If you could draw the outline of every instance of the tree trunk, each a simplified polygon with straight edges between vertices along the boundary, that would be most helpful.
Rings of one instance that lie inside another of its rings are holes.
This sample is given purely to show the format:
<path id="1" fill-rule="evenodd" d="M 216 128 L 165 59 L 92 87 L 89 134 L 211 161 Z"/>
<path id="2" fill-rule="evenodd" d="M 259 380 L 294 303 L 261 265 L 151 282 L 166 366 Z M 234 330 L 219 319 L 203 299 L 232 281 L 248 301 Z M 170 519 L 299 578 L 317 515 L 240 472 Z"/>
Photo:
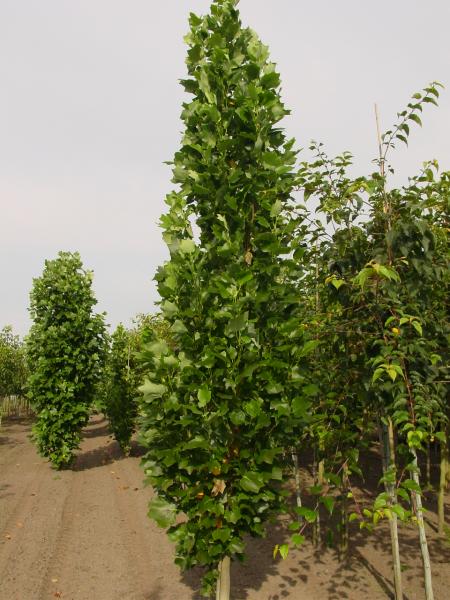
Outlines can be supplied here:
<path id="1" fill-rule="evenodd" d="M 383 474 L 385 478 L 385 490 L 389 497 L 389 503 L 391 506 L 397 503 L 397 499 L 394 483 L 386 480 L 390 471 L 395 468 L 395 455 L 394 434 L 392 422 L 389 418 L 388 425 L 382 423 L 380 427 L 380 446 L 382 461 Z M 398 532 L 398 522 L 397 515 L 392 512 L 392 516 L 389 520 L 389 524 L 391 541 L 391 549 L 393 564 L 394 578 L 395 600 L 403 600 L 401 568 Z"/>
<path id="2" fill-rule="evenodd" d="M 225 556 L 219 564 L 219 575 L 217 583 L 216 594 L 216 600 L 230 600 L 230 565 L 231 561 L 229 556 Z"/>
<path id="3" fill-rule="evenodd" d="M 422 498 L 421 493 L 412 490 L 411 493 L 413 501 L 413 506 L 415 510 L 419 529 L 420 548 L 421 550 L 424 574 L 425 592 L 426 600 L 434 600 L 430 559 L 423 517 Z M 413 456 L 413 464 L 414 468 L 412 472 L 412 478 L 418 486 L 420 485 L 419 468 L 418 469 L 417 453 L 415 448 L 411 448 L 411 452 Z"/>

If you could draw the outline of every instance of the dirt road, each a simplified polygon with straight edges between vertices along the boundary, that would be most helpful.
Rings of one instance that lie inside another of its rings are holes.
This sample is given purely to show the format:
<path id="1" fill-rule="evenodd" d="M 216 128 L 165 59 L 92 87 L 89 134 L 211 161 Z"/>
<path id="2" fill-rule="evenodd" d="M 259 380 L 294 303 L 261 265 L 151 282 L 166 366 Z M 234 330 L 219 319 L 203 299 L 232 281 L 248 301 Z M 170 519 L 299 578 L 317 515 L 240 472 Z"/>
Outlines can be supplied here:
<path id="1" fill-rule="evenodd" d="M 173 562 L 173 548 L 162 531 L 146 517 L 147 505 L 153 491 L 143 487 L 137 446 L 131 458 L 124 458 L 108 434 L 107 421 L 96 415 L 85 430 L 83 444 L 72 471 L 55 472 L 38 454 L 29 440 L 30 422 L 17 420 L 4 423 L 0 432 L 0 599 L 5 600 L 153 600 L 198 600 L 199 573 L 195 572 L 182 576 Z M 355 541 L 350 561 L 341 565 L 332 551 L 315 553 L 309 544 L 290 555 L 286 561 L 272 560 L 272 549 L 275 543 L 282 543 L 284 534 L 275 526 L 268 539 L 250 541 L 248 562 L 244 565 L 233 565 L 232 600 L 379 600 L 389 598 L 392 590 L 388 538 L 385 530 L 369 539 L 362 535 Z M 405 591 L 408 600 L 423 599 L 416 531 L 410 528 L 404 533 Z M 436 600 L 448 600 L 450 587 L 450 546 L 434 538 L 431 528 L 431 551 L 433 558 Z"/>

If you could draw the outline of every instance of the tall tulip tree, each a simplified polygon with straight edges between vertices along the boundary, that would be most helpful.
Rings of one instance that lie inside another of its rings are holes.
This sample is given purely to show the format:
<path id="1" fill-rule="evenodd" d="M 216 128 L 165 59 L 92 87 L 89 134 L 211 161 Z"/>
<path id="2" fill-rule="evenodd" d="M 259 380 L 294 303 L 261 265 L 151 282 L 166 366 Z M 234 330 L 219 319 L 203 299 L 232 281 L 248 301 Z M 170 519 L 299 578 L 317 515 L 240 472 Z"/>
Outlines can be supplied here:
<path id="1" fill-rule="evenodd" d="M 176 543 L 176 561 L 184 570 L 200 564 L 208 569 L 203 585 L 208 594 L 219 575 L 217 598 L 228 598 L 230 559 L 242 557 L 244 550 L 243 534 L 264 535 L 264 522 L 283 504 L 282 477 L 282 442 L 293 426 L 291 394 L 296 378 L 290 374 L 278 337 L 291 309 L 287 285 L 282 284 L 289 263 L 291 221 L 287 219 L 295 177 L 292 171 L 296 156 L 292 140 L 288 141 L 277 123 L 288 113 L 279 97 L 280 78 L 266 48 L 251 29 L 241 27 L 236 0 L 215 0 L 207 17 L 190 16 L 190 31 L 185 39 L 188 45 L 188 78 L 181 82 L 192 99 L 183 105 L 182 118 L 185 128 L 181 147 L 173 160 L 173 180 L 178 189 L 167 196 L 168 212 L 160 219 L 171 258 L 156 274 L 163 313 L 170 326 L 170 333 L 160 340 L 156 336 L 146 345 L 144 356 L 149 365 L 148 377 L 142 388 L 142 436 L 148 451 L 143 463 L 148 480 L 158 492 L 148 511 Z M 194 221 L 200 237 L 196 242 L 191 225 Z"/>

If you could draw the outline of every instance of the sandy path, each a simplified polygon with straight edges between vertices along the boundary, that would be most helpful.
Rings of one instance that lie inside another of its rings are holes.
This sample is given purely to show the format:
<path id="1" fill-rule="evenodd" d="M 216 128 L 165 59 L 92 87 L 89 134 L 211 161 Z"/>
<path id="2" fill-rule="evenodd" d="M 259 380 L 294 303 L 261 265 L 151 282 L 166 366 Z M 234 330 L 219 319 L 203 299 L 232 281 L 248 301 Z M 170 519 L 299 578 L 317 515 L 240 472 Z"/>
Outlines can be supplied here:
<path id="1" fill-rule="evenodd" d="M 9 439 L 0 445 L 0 533 L 0 566 L 1 598 L 15 600 L 44 600 L 60 597 L 69 600 L 168 600 L 195 597 L 190 587 L 182 582 L 178 570 L 173 564 L 172 548 L 165 536 L 146 516 L 147 506 L 152 491 L 143 489 L 139 458 L 122 459 L 115 444 L 109 441 L 104 421 L 95 416 L 86 434 L 74 471 L 55 472 L 39 457 L 27 438 L 29 426 L 22 424 L 7 425 L 2 431 Z"/>
<path id="2" fill-rule="evenodd" d="M 152 491 L 142 485 L 143 476 L 137 455 L 124 459 L 108 435 L 107 423 L 97 415 L 86 429 L 82 447 L 73 470 L 57 472 L 38 456 L 28 437 L 30 426 L 27 422 L 11 421 L 4 424 L 0 432 L 0 599 L 5 600 L 51 600 L 55 598 L 66 600 L 198 600 L 199 575 L 195 572 L 182 576 L 173 562 L 173 549 L 164 532 L 145 516 Z M 389 561 L 389 538 L 386 528 L 369 538 L 363 534 L 354 535 L 352 555 L 348 563 L 340 563 L 333 551 L 314 552 L 310 544 L 290 555 L 286 561 L 272 560 L 273 545 L 285 541 L 283 530 L 275 526 L 267 540 L 251 540 L 247 564 L 233 566 L 232 600 L 381 600 L 392 597 L 391 569 Z M 405 600 L 421 600 L 423 596 L 420 563 L 415 529 L 406 527 L 402 532 Z M 450 545 L 438 540 L 430 527 L 429 532 L 434 571 L 435 600 L 448 600 L 450 586 Z"/>

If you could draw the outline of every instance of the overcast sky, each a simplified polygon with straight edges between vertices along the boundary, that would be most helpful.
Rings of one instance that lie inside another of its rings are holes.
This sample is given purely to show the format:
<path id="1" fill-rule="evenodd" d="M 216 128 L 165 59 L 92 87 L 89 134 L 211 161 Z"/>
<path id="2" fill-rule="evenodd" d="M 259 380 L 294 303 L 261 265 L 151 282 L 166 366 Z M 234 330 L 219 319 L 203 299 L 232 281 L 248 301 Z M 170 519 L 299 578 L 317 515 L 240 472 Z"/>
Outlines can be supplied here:
<path id="1" fill-rule="evenodd" d="M 0 327 L 10 323 L 19 334 L 25 334 L 29 326 L 27 307 L 32 278 L 41 274 L 45 258 L 54 258 L 59 250 L 79 250 L 86 267 L 94 270 L 95 292 L 109 323 L 128 322 L 136 313 L 153 311 L 157 293 L 152 280 L 156 267 L 168 256 L 157 225 L 165 194 L 171 190 L 169 167 L 163 164 L 178 149 L 181 127 L 179 117 L 183 95 L 177 80 L 185 75 L 185 48 L 183 41 L 189 12 L 205 13 L 210 3 L 206 0 L 0 0 Z M 376 146 L 373 104 L 378 101 L 383 127 L 388 128 L 413 93 L 435 79 L 450 87 L 450 2 L 446 0 L 377 0 L 324 0 L 315 2 L 300 0 L 241 0 L 240 9 L 244 24 L 251 26 L 270 47 L 272 59 L 278 64 L 283 84 L 283 99 L 293 113 L 285 123 L 289 136 L 295 136 L 299 147 L 306 147 L 311 138 L 325 142 L 331 154 L 347 149 L 354 153 L 359 171 L 370 172 Z M 422 130 L 414 128 L 409 150 L 398 149 L 394 159 L 400 181 L 418 170 L 423 160 L 437 158 L 444 169 L 450 169 L 450 89 L 442 93 L 440 109 L 427 109 Z"/>

